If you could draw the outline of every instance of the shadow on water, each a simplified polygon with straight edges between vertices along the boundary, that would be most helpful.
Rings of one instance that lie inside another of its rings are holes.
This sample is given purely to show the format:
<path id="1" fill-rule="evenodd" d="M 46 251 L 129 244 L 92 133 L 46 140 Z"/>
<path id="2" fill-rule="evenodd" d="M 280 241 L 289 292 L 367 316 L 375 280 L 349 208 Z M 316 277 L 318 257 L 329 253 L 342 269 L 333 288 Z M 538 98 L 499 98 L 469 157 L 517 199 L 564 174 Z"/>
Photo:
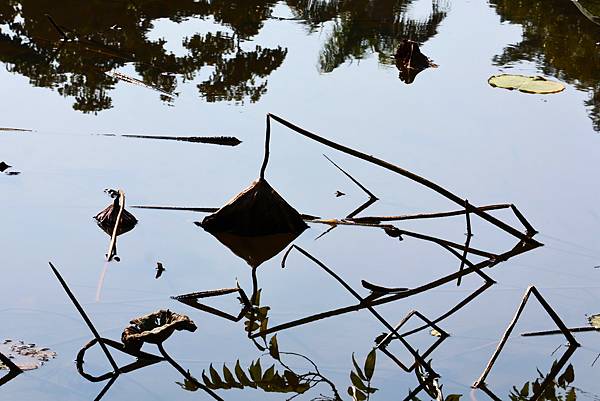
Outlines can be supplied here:
<path id="1" fill-rule="evenodd" d="M 600 37 L 600 26 L 586 17 L 572 1 L 552 0 L 547 1 L 535 0 L 516 1 L 504 0 L 490 0 L 491 4 L 503 21 L 519 24 L 523 27 L 523 39 L 517 44 L 506 47 L 502 53 L 494 57 L 493 62 L 499 66 L 512 66 L 524 61 L 532 62 L 545 74 L 567 82 L 580 90 L 588 93 L 589 97 L 585 102 L 595 130 L 600 132 L 600 48 L 598 44 Z M 581 5 L 598 15 L 599 9 L 590 7 L 597 3 L 582 0 Z"/>

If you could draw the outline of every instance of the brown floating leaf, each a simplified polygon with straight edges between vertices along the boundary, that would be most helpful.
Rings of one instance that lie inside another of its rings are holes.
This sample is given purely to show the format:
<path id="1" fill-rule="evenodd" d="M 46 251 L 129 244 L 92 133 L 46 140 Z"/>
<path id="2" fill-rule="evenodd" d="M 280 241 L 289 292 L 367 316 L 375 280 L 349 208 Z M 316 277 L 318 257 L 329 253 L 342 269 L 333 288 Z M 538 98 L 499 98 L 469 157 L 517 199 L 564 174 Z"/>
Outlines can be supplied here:
<path id="1" fill-rule="evenodd" d="M 19 368 L 24 371 L 37 369 L 50 360 L 56 358 L 56 353 L 47 348 L 42 348 L 38 347 L 34 344 L 30 344 L 20 341 L 4 340 L 2 344 L 0 344 L 0 351 L 5 355 Z M 0 370 L 5 370 L 10 369 L 6 365 L 0 362 Z"/>
<path id="2" fill-rule="evenodd" d="M 131 325 L 126 327 L 122 334 L 121 340 L 127 349 L 132 350 L 140 350 L 144 343 L 161 344 L 173 334 L 175 330 L 179 331 L 184 330 L 193 332 L 198 328 L 188 316 L 175 313 L 168 310 L 159 310 L 150 314 L 136 318 L 131 321 Z"/>
<path id="3" fill-rule="evenodd" d="M 258 179 L 216 212 L 204 218 L 201 226 L 234 252 L 238 256 L 244 259 L 251 267 L 256 267 L 277 254 L 290 243 L 308 227 L 298 212 L 291 206 L 263 179 Z"/>
<path id="4" fill-rule="evenodd" d="M 120 208 L 118 195 L 112 192 L 117 192 L 110 190 L 109 192 L 112 196 L 116 196 L 113 203 L 100 212 L 94 217 L 96 220 L 99 227 L 110 236 L 113 232 L 116 223 Z M 117 236 L 130 231 L 136 226 L 137 220 L 131 213 L 124 209 L 122 213 L 117 232 Z"/>
<path id="5" fill-rule="evenodd" d="M 417 75 L 422 71 L 430 67 L 437 67 L 428 57 L 421 53 L 418 43 L 408 40 L 403 40 L 400 44 L 395 55 L 396 65 L 400 72 L 399 77 L 402 81 L 408 84 L 412 83 Z"/>

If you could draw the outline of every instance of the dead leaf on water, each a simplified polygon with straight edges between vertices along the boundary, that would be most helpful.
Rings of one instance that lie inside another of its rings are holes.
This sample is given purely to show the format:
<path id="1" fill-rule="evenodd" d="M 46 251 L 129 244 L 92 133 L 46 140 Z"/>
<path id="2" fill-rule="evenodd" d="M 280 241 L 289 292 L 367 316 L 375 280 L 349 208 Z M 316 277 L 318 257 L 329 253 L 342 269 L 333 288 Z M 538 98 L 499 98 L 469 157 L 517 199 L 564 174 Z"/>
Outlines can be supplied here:
<path id="1" fill-rule="evenodd" d="M 48 348 L 36 347 L 36 344 L 29 344 L 22 341 L 15 341 L 8 339 L 0 343 L 0 352 L 9 358 L 17 366 L 23 371 L 36 369 L 40 367 L 50 360 L 55 358 L 57 354 Z M 0 362 L 0 370 L 6 370 L 9 368 Z"/>
<path id="2" fill-rule="evenodd" d="M 588 316 L 588 321 L 591 326 L 595 328 L 600 329 L 600 314 L 594 314 L 596 315 L 592 315 Z"/>

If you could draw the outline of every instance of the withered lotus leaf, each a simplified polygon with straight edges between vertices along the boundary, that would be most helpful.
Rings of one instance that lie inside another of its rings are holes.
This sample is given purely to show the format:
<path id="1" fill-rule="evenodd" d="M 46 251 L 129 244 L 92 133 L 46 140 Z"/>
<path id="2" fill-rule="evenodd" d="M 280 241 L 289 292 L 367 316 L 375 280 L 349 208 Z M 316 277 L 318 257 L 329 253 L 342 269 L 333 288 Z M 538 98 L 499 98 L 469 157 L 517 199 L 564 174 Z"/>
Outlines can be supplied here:
<path id="1" fill-rule="evenodd" d="M 103 231 L 109 235 L 112 235 L 117 219 L 120 207 L 118 196 L 113 203 L 100 212 L 94 217 L 96 220 L 98 225 Z M 117 235 L 120 235 L 130 231 L 135 227 L 138 221 L 131 213 L 124 209 L 123 208 L 119 225 L 117 231 Z"/>
<path id="2" fill-rule="evenodd" d="M 204 218 L 201 226 L 234 252 L 238 256 L 244 259 L 251 267 L 256 267 L 277 254 L 290 243 L 308 227 L 298 212 L 291 206 L 263 179 L 258 179 L 247 188 L 234 197 L 216 212 Z"/>
<path id="3" fill-rule="evenodd" d="M 132 320 L 122 333 L 121 340 L 127 349 L 139 351 L 144 343 L 160 344 L 170 337 L 176 330 L 180 331 L 184 330 L 193 332 L 198 328 L 188 316 L 175 313 L 169 310 L 159 310 L 157 311 L 137 318 Z"/>

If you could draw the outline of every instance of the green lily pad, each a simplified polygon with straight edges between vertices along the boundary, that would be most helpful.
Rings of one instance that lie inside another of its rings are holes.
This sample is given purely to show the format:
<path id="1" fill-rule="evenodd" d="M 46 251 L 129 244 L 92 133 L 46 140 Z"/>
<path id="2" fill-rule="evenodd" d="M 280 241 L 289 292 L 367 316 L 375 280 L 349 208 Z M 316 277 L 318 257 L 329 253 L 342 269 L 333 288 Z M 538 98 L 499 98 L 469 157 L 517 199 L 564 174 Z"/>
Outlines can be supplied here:
<path id="1" fill-rule="evenodd" d="M 547 94 L 562 92 L 566 87 L 561 83 L 556 81 L 552 81 L 540 76 L 530 76 L 506 74 L 494 75 L 488 79 L 488 83 L 492 86 L 512 90 L 518 90 L 522 92 L 536 94 Z"/>

